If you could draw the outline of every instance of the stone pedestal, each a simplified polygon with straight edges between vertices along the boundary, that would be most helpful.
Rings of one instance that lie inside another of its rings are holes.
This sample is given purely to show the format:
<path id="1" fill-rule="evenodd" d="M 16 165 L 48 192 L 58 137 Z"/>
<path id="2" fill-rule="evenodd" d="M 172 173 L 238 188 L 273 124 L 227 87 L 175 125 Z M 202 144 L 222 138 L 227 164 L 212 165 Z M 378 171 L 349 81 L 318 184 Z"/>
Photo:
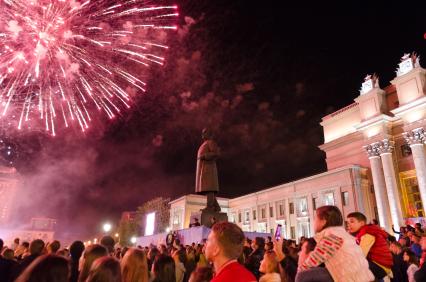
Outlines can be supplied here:
<path id="1" fill-rule="evenodd" d="M 202 226 L 205 226 L 211 228 L 212 225 L 211 220 L 213 217 L 216 218 L 216 222 L 219 222 L 228 221 L 228 217 L 226 213 L 212 211 L 205 209 L 195 214 L 194 213 L 192 217 L 194 217 L 198 218 Z"/>

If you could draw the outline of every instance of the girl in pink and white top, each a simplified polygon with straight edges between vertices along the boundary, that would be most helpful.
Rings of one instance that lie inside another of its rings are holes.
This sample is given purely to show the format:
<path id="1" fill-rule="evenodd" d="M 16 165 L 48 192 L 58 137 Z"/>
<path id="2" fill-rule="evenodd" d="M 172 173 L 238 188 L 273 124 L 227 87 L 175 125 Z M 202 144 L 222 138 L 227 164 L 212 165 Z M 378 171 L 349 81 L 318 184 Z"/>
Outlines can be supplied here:
<path id="1" fill-rule="evenodd" d="M 316 210 L 314 223 L 314 227 L 316 234 L 314 238 L 317 244 L 314 250 L 308 254 L 302 263 L 299 263 L 298 271 L 295 282 L 319 281 L 323 282 L 327 281 L 346 282 L 365 282 L 374 281 L 374 277 L 369 268 L 368 262 L 364 256 L 361 249 L 356 243 L 355 238 L 348 234 L 343 227 L 343 218 L 339 209 L 334 206 L 322 206 Z M 325 267 L 320 266 L 325 265 Z"/>

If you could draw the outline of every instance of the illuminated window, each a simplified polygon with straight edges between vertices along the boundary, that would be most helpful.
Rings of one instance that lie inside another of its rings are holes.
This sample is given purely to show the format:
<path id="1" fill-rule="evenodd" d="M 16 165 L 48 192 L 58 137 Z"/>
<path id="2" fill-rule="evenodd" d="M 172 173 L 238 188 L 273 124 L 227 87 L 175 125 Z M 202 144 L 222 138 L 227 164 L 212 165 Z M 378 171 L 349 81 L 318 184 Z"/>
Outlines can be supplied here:
<path id="1" fill-rule="evenodd" d="M 323 195 L 323 199 L 324 205 L 335 205 L 334 194 L 333 192 L 327 192 L 329 193 L 324 193 Z"/>
<path id="2" fill-rule="evenodd" d="M 317 197 L 313 197 L 312 200 L 313 210 L 316 210 L 317 208 Z"/>
<path id="3" fill-rule="evenodd" d="M 403 196 L 408 217 L 424 217 L 424 211 L 419 190 L 418 182 L 416 177 L 408 177 L 403 179 L 402 183 L 403 185 L 402 189 L 403 193 Z"/>
<path id="4" fill-rule="evenodd" d="M 291 239 L 295 239 L 296 237 L 295 227 L 293 226 L 291 226 L 290 229 L 290 233 Z"/>
<path id="5" fill-rule="evenodd" d="M 348 206 L 349 204 L 349 192 L 345 191 L 346 192 L 342 192 L 342 200 L 343 206 Z"/>
<path id="6" fill-rule="evenodd" d="M 247 209 L 244 213 L 245 217 L 244 215 L 244 222 L 245 224 L 249 224 L 250 220 L 250 211 L 248 210 Z"/>
<path id="7" fill-rule="evenodd" d="M 305 197 L 297 199 L 296 214 L 299 217 L 304 217 L 308 215 L 308 204 L 307 199 L 308 198 Z"/>
<path id="8" fill-rule="evenodd" d="M 285 212 L 284 201 L 281 201 L 276 203 L 276 212 L 277 218 L 284 218 L 285 216 Z"/>
<path id="9" fill-rule="evenodd" d="M 266 208 L 261 208 L 261 218 L 264 219 L 266 218 Z"/>
<path id="10" fill-rule="evenodd" d="M 411 155 L 412 155 L 412 151 L 410 146 L 408 144 L 405 144 L 401 145 L 401 153 L 402 157 L 407 157 Z"/>

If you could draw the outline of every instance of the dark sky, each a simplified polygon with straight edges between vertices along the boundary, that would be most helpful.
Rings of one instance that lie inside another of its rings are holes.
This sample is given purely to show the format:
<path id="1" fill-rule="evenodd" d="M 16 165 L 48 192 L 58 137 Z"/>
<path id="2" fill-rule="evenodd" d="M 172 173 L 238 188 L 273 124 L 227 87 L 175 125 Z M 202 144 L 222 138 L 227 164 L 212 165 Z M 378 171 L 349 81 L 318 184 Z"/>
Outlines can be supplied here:
<path id="1" fill-rule="evenodd" d="M 220 196 L 233 197 L 325 171 L 324 154 L 316 147 L 323 142 L 322 129 L 319 124 L 323 116 L 351 103 L 358 96 L 361 83 L 366 74 L 375 72 L 379 75 L 382 88 L 388 85 L 404 52 L 416 52 L 426 57 L 426 34 L 425 7 L 421 2 L 363 1 L 300 1 L 296 4 L 286 1 L 208 0 L 183 0 L 178 2 L 180 9 L 180 28 L 175 37 L 170 39 L 171 48 L 167 65 L 154 71 L 147 93 L 138 99 L 135 106 L 118 120 L 83 137 L 71 132 L 56 138 L 42 137 L 20 140 L 20 159 L 15 162 L 24 179 L 20 192 L 18 210 L 14 217 L 23 220 L 33 215 L 58 218 L 59 231 L 86 235 L 95 232 L 104 220 L 117 220 L 123 210 L 133 210 L 145 201 L 158 196 L 175 198 L 192 192 L 194 188 L 196 153 L 201 141 L 200 135 L 202 128 L 208 126 L 214 129 L 222 154 L 218 164 L 221 189 Z"/>

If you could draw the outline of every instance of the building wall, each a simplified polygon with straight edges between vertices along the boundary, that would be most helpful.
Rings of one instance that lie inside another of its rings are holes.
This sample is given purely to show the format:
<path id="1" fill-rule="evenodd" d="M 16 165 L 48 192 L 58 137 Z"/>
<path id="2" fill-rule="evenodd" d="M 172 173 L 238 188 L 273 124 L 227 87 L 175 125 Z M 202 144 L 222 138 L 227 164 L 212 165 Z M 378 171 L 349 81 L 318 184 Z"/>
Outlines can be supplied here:
<path id="1" fill-rule="evenodd" d="M 420 66 L 418 58 L 413 54 L 403 57 L 399 65 L 397 75 L 388 87 L 381 89 L 376 76 L 366 78 L 359 96 L 354 98 L 355 103 L 324 117 L 321 124 L 324 131 L 324 144 L 319 147 L 326 153 L 327 166 L 329 170 L 347 165 L 354 164 L 367 168 L 367 175 L 375 175 L 377 187 L 372 187 L 380 198 L 373 200 L 378 202 L 378 208 L 384 211 L 380 219 L 380 224 L 389 231 L 392 225 L 399 226 L 409 217 L 425 217 L 425 210 L 423 206 L 426 202 L 426 154 L 424 146 L 426 139 L 426 97 L 425 93 L 426 85 L 426 71 Z M 372 86 L 365 90 L 364 84 L 370 81 Z M 402 68 L 402 64 L 411 64 L 410 68 Z M 411 149 L 416 149 L 414 154 Z"/>
<path id="2" fill-rule="evenodd" d="M 0 167 L 0 226 L 4 226 L 8 224 L 12 210 L 14 206 L 14 200 L 16 199 L 18 180 L 19 182 L 19 176 L 15 168 Z"/>
<path id="3" fill-rule="evenodd" d="M 312 224 L 316 208 L 329 203 L 338 206 L 343 212 L 344 216 L 356 210 L 360 210 L 366 214 L 369 219 L 375 218 L 374 211 L 374 198 L 372 194 L 366 169 L 356 166 L 348 166 L 324 173 L 243 196 L 229 200 L 229 219 L 237 224 L 245 231 L 253 231 L 274 233 L 277 224 L 281 224 L 283 228 L 283 237 L 297 239 L 301 236 L 312 236 L 314 232 Z"/>
<path id="4" fill-rule="evenodd" d="M 278 223 L 282 225 L 282 235 L 286 238 L 298 239 L 302 236 L 312 236 L 314 232 L 312 224 L 316 208 L 328 204 L 337 205 L 342 211 L 344 216 L 353 211 L 359 210 L 365 213 L 369 219 L 375 218 L 374 211 L 374 197 L 370 189 L 371 185 L 366 169 L 359 166 L 348 166 L 281 185 L 232 199 L 219 198 L 218 201 L 222 208 L 222 212 L 227 212 L 229 221 L 236 223 L 245 231 L 253 231 L 274 233 Z M 171 211 L 171 226 L 174 231 L 188 227 L 191 214 L 198 211 L 206 205 L 206 197 L 198 195 L 187 195 L 175 200 L 170 203 Z"/>

